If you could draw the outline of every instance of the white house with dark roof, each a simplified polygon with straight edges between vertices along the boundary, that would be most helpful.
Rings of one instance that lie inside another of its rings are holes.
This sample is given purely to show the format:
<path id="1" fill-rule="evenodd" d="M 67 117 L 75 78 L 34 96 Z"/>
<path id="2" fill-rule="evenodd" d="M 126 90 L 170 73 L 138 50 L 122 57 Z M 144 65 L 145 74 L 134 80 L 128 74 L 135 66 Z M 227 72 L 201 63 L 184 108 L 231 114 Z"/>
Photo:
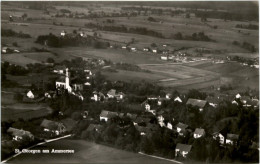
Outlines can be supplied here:
<path id="1" fill-rule="evenodd" d="M 64 36 L 68 33 L 64 30 L 62 31 L 61 31 L 60 35 L 63 36 Z"/>
<path id="2" fill-rule="evenodd" d="M 64 74 L 66 70 L 66 67 L 63 65 L 58 65 L 54 67 L 53 72 L 59 74 Z"/>
<path id="3" fill-rule="evenodd" d="M 176 129 L 179 134 L 180 135 L 184 135 L 184 133 L 188 127 L 189 126 L 180 122 L 176 125 Z"/>
<path id="4" fill-rule="evenodd" d="M 203 100 L 189 98 L 186 104 L 186 105 L 190 105 L 194 107 L 196 106 L 199 107 L 199 111 L 203 111 L 203 110 L 207 103 L 207 101 Z"/>
<path id="5" fill-rule="evenodd" d="M 186 158 L 190 151 L 191 151 L 192 145 L 190 145 L 178 143 L 176 146 L 175 151 L 175 157 L 181 156 L 185 158 Z"/>
<path id="6" fill-rule="evenodd" d="M 205 130 L 200 128 L 196 128 L 194 132 L 193 136 L 195 139 L 205 136 Z"/>
<path id="7" fill-rule="evenodd" d="M 228 133 L 226 139 L 226 144 L 230 144 L 231 145 L 235 144 L 238 140 L 239 139 L 239 135 L 235 134 L 232 134 Z"/>
<path id="8" fill-rule="evenodd" d="M 182 103 L 182 101 L 180 97 L 178 95 L 174 100 L 174 102 L 177 102 Z"/>
<path id="9" fill-rule="evenodd" d="M 35 97 L 35 96 L 31 90 L 27 92 L 26 96 L 30 99 L 34 99 Z"/>
<path id="10" fill-rule="evenodd" d="M 102 120 L 106 122 L 110 119 L 115 117 L 119 115 L 118 114 L 117 112 L 113 112 L 104 110 L 103 109 L 100 115 L 100 121 L 102 121 Z"/>

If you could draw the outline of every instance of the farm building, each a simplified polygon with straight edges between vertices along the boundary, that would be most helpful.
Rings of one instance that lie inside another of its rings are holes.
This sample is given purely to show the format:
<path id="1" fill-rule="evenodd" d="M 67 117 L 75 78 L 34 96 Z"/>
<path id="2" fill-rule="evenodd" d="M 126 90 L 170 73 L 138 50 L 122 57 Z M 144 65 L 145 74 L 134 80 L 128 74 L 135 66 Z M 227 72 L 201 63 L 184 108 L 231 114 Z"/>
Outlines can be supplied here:
<path id="1" fill-rule="evenodd" d="M 145 48 L 147 47 L 143 48 L 143 51 L 148 52 L 149 50 L 149 48 Z"/>
<path id="2" fill-rule="evenodd" d="M 186 105 L 190 105 L 194 107 L 196 106 L 200 108 L 198 109 L 201 111 L 203 111 L 203 110 L 207 103 L 208 102 L 204 100 L 194 99 L 190 98 L 190 100 L 189 98 L 186 104 Z"/>
<path id="3" fill-rule="evenodd" d="M 40 126 L 42 127 L 45 132 L 50 132 L 55 134 L 56 135 L 60 135 L 60 134 L 65 132 L 66 131 L 66 127 L 62 124 L 64 123 L 61 123 L 45 119 L 44 119 L 41 124 Z"/>
<path id="4" fill-rule="evenodd" d="M 118 113 L 117 112 L 113 112 L 104 110 L 103 109 L 100 115 L 100 121 L 104 120 L 106 123 L 109 119 L 114 118 L 118 116 Z"/>
<path id="5" fill-rule="evenodd" d="M 161 56 L 161 60 L 166 60 L 167 62 L 168 58 L 167 56 L 166 56 Z"/>
<path id="6" fill-rule="evenodd" d="M 188 129 L 188 125 L 184 124 L 179 122 L 176 126 L 176 129 L 179 134 L 180 135 L 184 135 L 184 132 L 185 134 L 187 127 Z"/>
<path id="7" fill-rule="evenodd" d="M 91 97 L 92 100 L 97 101 L 103 101 L 105 99 L 105 95 L 101 92 L 94 91 L 93 93 L 93 97 Z"/>
<path id="8" fill-rule="evenodd" d="M 31 133 L 31 132 L 14 128 L 10 127 L 7 131 L 7 133 L 11 134 L 13 136 L 13 140 L 18 141 L 22 140 L 26 138 L 29 138 L 30 140 L 34 140 L 34 137 Z"/>
<path id="9" fill-rule="evenodd" d="M 63 74 L 65 73 L 66 67 L 63 65 L 59 65 L 55 66 L 53 71 L 54 73 Z"/>
<path id="10" fill-rule="evenodd" d="M 67 32 L 63 30 L 60 34 L 61 36 L 65 36 L 67 33 Z"/>
<path id="11" fill-rule="evenodd" d="M 108 98 L 116 98 L 118 100 L 122 100 L 124 98 L 125 94 L 123 92 L 119 92 L 117 93 L 115 89 L 110 89 L 112 90 L 109 90 L 107 94 Z"/>
<path id="12" fill-rule="evenodd" d="M 66 118 L 66 119 L 61 120 L 61 123 L 65 126 L 66 130 L 66 132 L 71 132 L 75 127 L 77 123 L 76 121 L 70 118 Z"/>
<path id="13" fill-rule="evenodd" d="M 239 135 L 235 134 L 227 134 L 226 140 L 226 144 L 230 144 L 231 145 L 235 144 L 238 140 L 239 139 Z"/>
<path id="14" fill-rule="evenodd" d="M 178 95 L 174 100 L 174 102 L 177 102 L 182 103 L 182 101 L 180 97 Z"/>
<path id="15" fill-rule="evenodd" d="M 28 98 L 33 99 L 35 98 L 35 96 L 31 90 L 29 91 L 28 91 L 26 95 Z"/>
<path id="16" fill-rule="evenodd" d="M 171 93 L 167 93 L 165 97 L 167 99 L 171 99 L 172 98 L 172 94 Z"/>
<path id="17" fill-rule="evenodd" d="M 193 135 L 194 138 L 199 138 L 205 136 L 205 130 L 200 128 L 196 128 Z"/>
<path id="18" fill-rule="evenodd" d="M 186 158 L 188 153 L 191 151 L 192 145 L 180 144 L 179 142 L 176 146 L 175 151 L 175 156 L 178 157 L 176 156 L 181 156 L 185 158 Z"/>
<path id="19" fill-rule="evenodd" d="M 103 126 L 99 124 L 90 124 L 87 129 L 87 132 L 93 132 L 91 131 L 100 132 L 98 133 L 102 132 L 103 128 Z"/>

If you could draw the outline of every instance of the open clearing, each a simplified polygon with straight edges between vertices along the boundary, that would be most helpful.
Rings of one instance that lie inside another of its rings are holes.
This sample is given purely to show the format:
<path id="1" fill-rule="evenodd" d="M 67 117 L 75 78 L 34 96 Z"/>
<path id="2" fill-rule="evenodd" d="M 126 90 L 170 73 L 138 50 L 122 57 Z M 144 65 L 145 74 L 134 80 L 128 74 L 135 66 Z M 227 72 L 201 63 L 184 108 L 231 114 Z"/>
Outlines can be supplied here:
<path id="1" fill-rule="evenodd" d="M 16 157 L 9 161 L 11 163 L 42 163 L 43 160 L 46 163 L 146 163 L 161 164 L 159 163 L 168 164 L 173 164 L 174 162 L 167 161 L 149 157 L 138 154 L 117 149 L 89 142 L 83 140 L 79 140 L 63 139 L 65 140 L 60 140 L 48 143 L 47 144 L 38 146 L 33 148 L 35 150 L 49 149 L 51 153 L 52 149 L 59 150 L 74 150 L 74 154 L 63 154 L 65 153 L 58 154 L 50 153 L 30 154 L 22 154 Z"/>

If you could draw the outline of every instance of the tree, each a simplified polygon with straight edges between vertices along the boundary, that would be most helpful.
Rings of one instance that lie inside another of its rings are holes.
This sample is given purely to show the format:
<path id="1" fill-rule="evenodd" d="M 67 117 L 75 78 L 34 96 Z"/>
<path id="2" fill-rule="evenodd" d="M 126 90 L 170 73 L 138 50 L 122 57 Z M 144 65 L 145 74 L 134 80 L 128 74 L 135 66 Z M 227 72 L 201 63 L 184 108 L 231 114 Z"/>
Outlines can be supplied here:
<path id="1" fill-rule="evenodd" d="M 154 42 L 153 44 L 152 42 L 151 47 L 157 47 L 157 46 Z"/>
<path id="2" fill-rule="evenodd" d="M 71 116 L 71 118 L 77 121 L 80 120 L 81 116 L 82 115 L 78 112 L 73 112 Z"/>
<path id="3" fill-rule="evenodd" d="M 141 149 L 144 153 L 149 154 L 153 154 L 154 152 L 154 147 L 152 142 L 146 137 L 144 138 L 143 139 L 141 143 Z"/>
<path id="4" fill-rule="evenodd" d="M 27 19 L 27 13 L 24 13 L 22 16 L 23 21 L 26 17 Z"/>
<path id="5" fill-rule="evenodd" d="M 49 57 L 49 59 L 48 57 L 46 61 L 48 62 L 46 63 L 55 63 L 55 60 L 54 59 Z"/>

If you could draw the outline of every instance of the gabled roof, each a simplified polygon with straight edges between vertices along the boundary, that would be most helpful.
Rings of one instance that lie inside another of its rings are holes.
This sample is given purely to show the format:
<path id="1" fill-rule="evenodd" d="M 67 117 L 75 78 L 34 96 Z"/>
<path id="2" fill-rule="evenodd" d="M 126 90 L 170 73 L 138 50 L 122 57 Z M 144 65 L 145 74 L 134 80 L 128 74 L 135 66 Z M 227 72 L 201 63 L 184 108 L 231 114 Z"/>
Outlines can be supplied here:
<path id="1" fill-rule="evenodd" d="M 112 90 L 109 90 L 107 94 L 109 95 L 116 96 L 116 90 L 114 89 L 110 89 Z"/>
<path id="2" fill-rule="evenodd" d="M 187 105 L 197 106 L 201 108 L 205 107 L 205 106 L 207 102 L 208 101 L 202 100 L 189 98 L 186 104 Z"/>
<path id="3" fill-rule="evenodd" d="M 54 121 L 53 121 L 45 119 L 44 119 L 41 124 L 40 126 L 46 128 L 50 129 L 51 130 L 57 130 L 59 125 L 62 124 Z"/>
<path id="4" fill-rule="evenodd" d="M 103 109 L 100 115 L 100 117 L 104 117 L 111 118 L 118 116 L 118 113 L 117 112 L 113 112 L 104 110 Z"/>
<path id="5" fill-rule="evenodd" d="M 101 130 L 102 130 L 103 126 L 98 124 L 90 124 L 87 129 L 87 131 Z"/>
<path id="6" fill-rule="evenodd" d="M 228 133 L 227 135 L 227 139 L 234 140 L 238 140 L 239 136 L 240 135 L 234 134 L 232 134 Z"/>
<path id="7" fill-rule="evenodd" d="M 65 70 L 66 68 L 66 66 L 62 65 L 56 65 L 54 68 L 54 70 Z"/>
<path id="8" fill-rule="evenodd" d="M 188 125 L 184 124 L 179 122 L 176 126 L 177 127 L 181 129 L 185 129 L 188 128 Z"/>
<path id="9" fill-rule="evenodd" d="M 194 134 L 203 135 L 205 134 L 205 130 L 200 128 L 196 128 L 194 132 Z"/>
<path id="10" fill-rule="evenodd" d="M 10 133 L 14 136 L 24 137 L 23 136 L 33 137 L 34 136 L 30 133 L 32 132 L 27 131 L 20 129 L 22 130 L 14 128 L 10 127 L 7 131 L 7 133 Z"/>
<path id="11" fill-rule="evenodd" d="M 127 113 L 126 116 L 133 120 L 136 119 L 137 115 L 138 114 L 135 114 Z"/>
<path id="12" fill-rule="evenodd" d="M 190 152 L 192 147 L 192 145 L 180 144 L 179 142 L 176 147 L 176 149 L 179 149 L 181 151 Z"/>
<path id="13" fill-rule="evenodd" d="M 70 118 L 66 118 L 66 119 L 61 120 L 61 124 L 62 122 L 63 124 L 66 128 L 67 131 L 69 131 L 73 130 L 74 126 L 75 127 L 77 123 L 78 122 Z"/>

